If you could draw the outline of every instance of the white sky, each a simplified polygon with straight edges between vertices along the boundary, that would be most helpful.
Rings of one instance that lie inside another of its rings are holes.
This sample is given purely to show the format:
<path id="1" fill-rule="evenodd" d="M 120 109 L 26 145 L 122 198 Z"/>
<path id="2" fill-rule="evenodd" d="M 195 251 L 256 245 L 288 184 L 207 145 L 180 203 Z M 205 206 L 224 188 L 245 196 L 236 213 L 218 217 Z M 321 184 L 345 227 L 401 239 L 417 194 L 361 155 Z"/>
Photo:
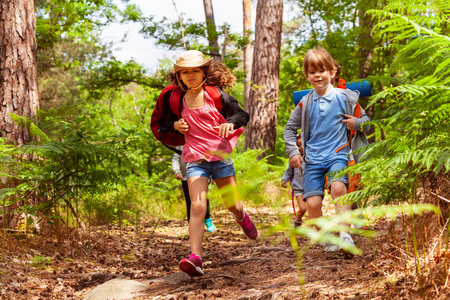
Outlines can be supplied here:
<path id="1" fill-rule="evenodd" d="M 160 47 L 155 46 L 152 39 L 145 39 L 139 34 L 140 24 L 111 24 L 102 34 L 103 39 L 108 42 L 112 41 L 116 43 L 113 49 L 113 55 L 119 60 L 124 62 L 133 59 L 137 62 L 144 65 L 149 71 L 154 71 L 158 64 L 158 59 L 167 58 L 172 59 L 182 50 L 176 51 L 169 51 Z M 243 25 L 242 6 L 242 0 L 212 0 L 216 26 L 219 26 L 225 23 L 231 25 L 230 32 L 242 32 Z M 178 18 L 172 0 L 131 0 L 130 2 L 138 5 L 143 12 L 143 16 L 154 16 L 156 20 L 161 20 L 164 16 L 170 20 L 178 21 Z M 190 18 L 195 21 L 200 22 L 205 21 L 205 16 L 203 2 L 202 0 L 174 0 L 179 14 L 184 14 L 183 18 Z M 252 5 L 252 18 L 253 24 L 256 8 L 256 1 Z M 127 39 L 125 43 L 118 43 L 123 37 L 127 33 Z"/>

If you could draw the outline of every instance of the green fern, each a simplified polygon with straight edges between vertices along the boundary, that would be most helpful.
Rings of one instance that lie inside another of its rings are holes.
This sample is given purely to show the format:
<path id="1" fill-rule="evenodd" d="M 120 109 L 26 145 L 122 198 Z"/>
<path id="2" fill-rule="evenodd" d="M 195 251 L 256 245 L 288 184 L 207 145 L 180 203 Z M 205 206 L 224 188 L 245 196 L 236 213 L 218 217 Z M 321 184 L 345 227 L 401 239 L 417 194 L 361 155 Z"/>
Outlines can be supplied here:
<path id="1" fill-rule="evenodd" d="M 364 190 L 348 197 L 353 201 L 365 201 L 372 204 L 384 204 L 400 202 L 409 198 L 414 186 L 420 186 L 421 178 L 432 172 L 436 175 L 446 173 L 450 170 L 450 123 L 448 119 L 450 112 L 450 67 L 450 39 L 449 35 L 450 19 L 449 1 L 430 2 L 426 1 L 396 1 L 391 1 L 381 10 L 372 10 L 368 12 L 374 16 L 376 23 L 373 34 L 381 36 L 388 34 L 391 38 L 385 48 L 396 52 L 394 60 L 389 69 L 397 76 L 371 77 L 372 82 L 384 85 L 384 89 L 371 98 L 369 105 L 377 105 L 382 102 L 383 109 L 378 120 L 372 122 L 377 137 L 385 136 L 383 140 L 379 140 L 368 147 L 365 155 L 370 158 L 351 168 L 351 172 L 363 174 L 362 183 Z"/>

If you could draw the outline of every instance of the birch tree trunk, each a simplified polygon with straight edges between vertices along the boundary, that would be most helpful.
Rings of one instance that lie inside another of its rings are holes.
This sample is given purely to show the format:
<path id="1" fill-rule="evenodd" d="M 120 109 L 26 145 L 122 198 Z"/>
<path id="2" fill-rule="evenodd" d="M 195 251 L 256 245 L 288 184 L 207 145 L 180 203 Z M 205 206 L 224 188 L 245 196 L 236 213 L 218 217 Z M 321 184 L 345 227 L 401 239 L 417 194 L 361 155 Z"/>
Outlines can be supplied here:
<path id="1" fill-rule="evenodd" d="M 28 130 L 15 125 L 9 114 L 11 113 L 26 117 L 34 117 L 39 106 L 38 97 L 36 53 L 37 48 L 36 41 L 36 19 L 35 14 L 34 1 L 30 0 L 14 0 L 6 1 L 2 0 L 0 3 L 0 132 L 2 137 L 10 139 L 20 146 L 30 140 L 30 134 Z"/>
<path id="2" fill-rule="evenodd" d="M 212 4 L 211 0 L 204 0 L 204 6 L 206 19 L 207 31 L 211 57 L 215 60 L 220 60 L 221 58 L 220 54 L 219 53 L 218 34 L 216 28 L 213 10 Z"/>
<path id="3" fill-rule="evenodd" d="M 248 111 L 249 102 L 250 94 L 250 90 L 251 88 L 249 84 L 251 81 L 251 72 L 253 57 L 253 48 L 251 42 L 251 0 L 243 0 L 243 36 L 248 39 L 248 42 L 244 48 L 243 55 L 245 76 L 244 81 L 244 100 L 245 110 Z"/>
<path id="4" fill-rule="evenodd" d="M 246 148 L 255 149 L 270 149 L 267 154 L 274 153 L 275 149 L 277 117 L 278 104 L 279 72 L 281 40 L 282 26 L 283 4 L 283 0 L 260 0 L 257 4 L 257 8 L 255 30 L 255 43 L 253 57 L 252 73 L 251 77 L 252 85 L 257 85 L 250 92 L 248 111 L 250 115 L 250 120 L 245 131 L 245 142 Z"/>

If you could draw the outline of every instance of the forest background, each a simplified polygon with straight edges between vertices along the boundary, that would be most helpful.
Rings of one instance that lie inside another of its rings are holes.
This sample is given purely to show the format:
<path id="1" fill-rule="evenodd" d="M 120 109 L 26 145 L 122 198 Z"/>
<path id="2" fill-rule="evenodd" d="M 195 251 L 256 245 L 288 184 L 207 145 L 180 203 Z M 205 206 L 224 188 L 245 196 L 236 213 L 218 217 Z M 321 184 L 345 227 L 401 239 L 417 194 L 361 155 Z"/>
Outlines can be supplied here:
<path id="1" fill-rule="evenodd" d="M 110 45 L 101 40 L 101 30 L 111 22 L 136 22 L 142 26 L 141 33 L 166 49 L 183 50 L 183 40 L 188 49 L 198 49 L 225 63 L 239 79 L 231 93 L 247 110 L 262 104 L 259 116 L 250 121 L 248 133 L 242 138 L 232 155 L 238 172 L 240 197 L 251 205 L 281 206 L 285 200 L 273 195 L 269 186 L 278 186 L 287 162 L 283 138 L 283 129 L 293 108 L 292 92 L 310 88 L 302 73 L 302 58 L 308 49 L 317 46 L 327 49 L 342 67 L 342 77 L 348 82 L 364 79 L 370 81 L 375 96 L 360 100 L 372 119 L 371 145 L 366 150 L 366 159 L 349 171 L 362 174 L 361 184 L 364 188 L 346 197 L 345 201 L 360 202 L 366 209 L 366 217 L 376 217 L 389 212 L 404 212 L 407 202 L 410 215 L 439 207 L 443 227 L 448 228 L 450 148 L 449 139 L 450 81 L 450 2 L 445 0 L 431 1 L 366 1 L 347 1 L 286 0 L 283 5 L 296 12 L 296 18 L 281 20 L 283 1 L 257 1 L 255 40 L 249 32 L 229 32 L 226 24 L 214 24 L 211 15 L 203 22 L 195 22 L 182 14 L 179 21 L 160 20 L 144 15 L 132 1 L 123 1 L 125 10 L 106 0 L 65 1 L 61 0 L 35 0 L 36 77 L 39 97 L 31 101 L 34 108 L 15 113 L 7 108 L 5 87 L 2 92 L 0 160 L 3 237 L 3 256 L 8 233 L 53 230 L 60 246 L 75 236 L 62 229 L 72 227 L 87 230 L 96 225 L 134 226 L 138 230 L 144 223 L 156 227 L 163 219 L 182 218 L 185 213 L 182 193 L 170 167 L 173 153 L 154 139 L 149 127 L 151 114 L 160 92 L 169 82 L 166 76 L 173 62 L 163 60 L 155 72 L 149 73 L 135 61 L 121 62 L 113 57 Z M 258 32 L 262 27 L 273 30 L 275 55 L 270 63 L 280 68 L 264 65 L 263 43 L 257 37 L 270 37 L 270 32 Z M 254 47 L 251 77 L 247 85 L 243 54 L 250 46 Z M 212 207 L 222 205 L 218 191 L 212 186 Z M 270 83 L 258 83 L 262 68 L 266 70 Z M 5 65 L 6 57 L 2 57 L 2 87 L 6 86 Z M 278 7 L 278 12 L 267 14 L 271 8 Z M 374 208 L 386 208 L 377 215 Z M 448 229 L 443 236 L 448 245 Z M 280 33 L 277 47 L 277 28 Z"/>

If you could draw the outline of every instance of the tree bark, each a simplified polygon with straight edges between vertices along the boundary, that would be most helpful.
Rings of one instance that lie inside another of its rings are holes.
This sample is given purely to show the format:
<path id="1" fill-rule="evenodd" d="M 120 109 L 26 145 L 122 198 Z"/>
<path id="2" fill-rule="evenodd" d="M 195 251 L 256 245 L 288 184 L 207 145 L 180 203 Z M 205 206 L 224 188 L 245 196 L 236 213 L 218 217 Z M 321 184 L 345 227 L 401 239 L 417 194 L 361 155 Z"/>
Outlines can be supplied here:
<path id="1" fill-rule="evenodd" d="M 248 111 L 250 115 L 250 121 L 246 128 L 245 141 L 246 148 L 269 150 L 266 154 L 274 153 L 275 149 L 277 117 L 278 104 L 279 72 L 281 40 L 282 26 L 283 4 L 282 0 L 262 0 L 257 3 L 257 15 L 255 27 L 255 43 L 253 57 L 252 73 L 251 78 L 253 87 L 250 92 Z"/>
<path id="2" fill-rule="evenodd" d="M 1 1 L 0 6 L 0 100 L 0 132 L 2 137 L 10 139 L 19 145 L 29 142 L 31 139 L 30 134 L 28 129 L 17 126 L 11 118 L 10 113 L 25 117 L 34 117 L 39 106 L 38 97 L 36 53 L 37 48 L 36 41 L 36 19 L 35 14 L 34 1 L 28 0 L 13 0 L 9 1 Z"/>
<path id="3" fill-rule="evenodd" d="M 371 8 L 375 8 L 376 6 L 374 3 L 370 2 L 369 3 L 365 2 L 364 4 L 364 8 L 358 8 L 359 22 L 359 27 L 361 31 L 358 37 L 358 49 L 360 59 L 358 65 L 358 78 L 365 78 L 372 73 L 373 69 L 372 63 L 373 61 L 373 50 L 375 47 L 375 43 L 371 34 L 373 27 L 372 15 L 366 15 L 366 11 Z"/>
<path id="4" fill-rule="evenodd" d="M 212 2 L 211 0 L 204 0 L 204 5 L 206 20 L 207 32 L 210 50 L 210 54 L 213 59 L 216 60 L 220 60 L 221 58 L 219 51 L 218 36 L 215 23 L 214 15 L 213 11 Z"/>
<path id="5" fill-rule="evenodd" d="M 243 37 L 248 39 L 243 51 L 244 69 L 245 74 L 244 83 L 244 106 L 246 111 L 248 111 L 249 101 L 250 97 L 250 93 L 251 85 L 250 87 L 251 77 L 251 73 L 253 57 L 253 52 L 252 54 L 253 49 L 251 41 L 251 0 L 243 0 Z"/>
<path id="6" fill-rule="evenodd" d="M 366 14 L 367 9 L 376 8 L 376 4 L 379 1 L 365 1 L 363 7 L 358 8 L 359 23 L 359 27 L 361 31 L 358 37 L 358 51 L 359 55 L 358 70 L 358 78 L 366 78 L 370 75 L 372 75 L 374 70 L 373 63 L 373 49 L 376 48 L 375 42 L 371 34 L 373 28 L 373 24 L 372 17 Z M 366 110 L 366 112 L 370 118 L 374 118 L 375 111 L 375 107 L 373 106 Z M 375 130 L 372 125 L 368 134 L 371 135 Z M 364 99 L 359 101 L 365 106 L 367 101 L 368 100 Z M 369 140 L 372 144 L 375 140 L 375 137 L 373 135 Z M 383 108 L 383 103 L 380 103 L 379 108 Z"/>

